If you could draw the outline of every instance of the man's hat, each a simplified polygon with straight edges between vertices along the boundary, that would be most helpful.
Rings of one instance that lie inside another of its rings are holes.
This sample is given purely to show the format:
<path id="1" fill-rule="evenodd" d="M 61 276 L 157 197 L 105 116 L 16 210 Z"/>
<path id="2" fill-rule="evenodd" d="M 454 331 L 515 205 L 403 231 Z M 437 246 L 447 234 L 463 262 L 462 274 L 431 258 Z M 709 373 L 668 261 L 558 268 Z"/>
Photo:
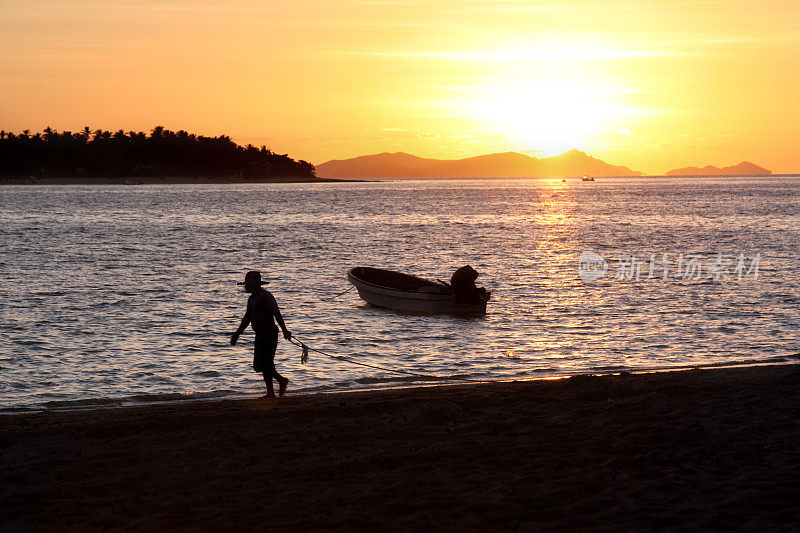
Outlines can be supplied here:
<path id="1" fill-rule="evenodd" d="M 256 283 L 260 285 L 264 285 L 270 283 L 267 281 L 262 281 L 260 271 L 249 271 L 245 276 L 245 282 L 238 282 L 237 285 L 244 285 L 249 282 Z"/>

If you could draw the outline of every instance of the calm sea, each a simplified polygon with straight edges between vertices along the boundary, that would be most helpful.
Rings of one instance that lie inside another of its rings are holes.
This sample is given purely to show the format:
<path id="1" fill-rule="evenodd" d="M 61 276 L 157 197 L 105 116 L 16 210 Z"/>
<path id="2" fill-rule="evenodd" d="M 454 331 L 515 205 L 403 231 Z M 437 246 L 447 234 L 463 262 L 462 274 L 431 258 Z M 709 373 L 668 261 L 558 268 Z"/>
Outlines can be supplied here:
<path id="1" fill-rule="evenodd" d="M 227 343 L 243 314 L 246 296 L 236 284 L 250 268 L 263 271 L 294 335 L 313 348 L 379 366 L 440 377 L 497 380 L 593 372 L 795 360 L 800 349 L 800 178 L 616 178 L 587 183 L 576 180 L 467 180 L 308 184 L 87 186 L 2 186 L 0 197 L 0 409 L 52 408 L 264 394 L 263 380 L 251 370 L 252 335 L 244 336 L 236 348 Z M 354 291 L 326 300 L 347 288 L 346 269 L 359 265 L 381 267 L 444 280 L 465 263 L 475 267 L 492 295 L 487 316 L 475 318 L 403 314 L 366 306 Z M 425 379 L 352 365 L 314 352 L 303 366 L 298 348 L 281 340 L 276 359 L 279 370 L 291 379 L 290 391 L 323 391 L 430 383 Z M 581 252 L 595 252 L 606 265 L 604 276 L 600 260 L 592 271 L 578 268 Z"/>

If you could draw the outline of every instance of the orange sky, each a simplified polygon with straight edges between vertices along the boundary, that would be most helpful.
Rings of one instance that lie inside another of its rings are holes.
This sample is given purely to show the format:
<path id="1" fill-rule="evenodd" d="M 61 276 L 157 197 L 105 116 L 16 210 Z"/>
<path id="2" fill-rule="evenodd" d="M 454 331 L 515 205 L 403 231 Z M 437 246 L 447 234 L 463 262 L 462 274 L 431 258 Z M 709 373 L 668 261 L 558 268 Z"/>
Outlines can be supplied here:
<path id="1" fill-rule="evenodd" d="M 155 124 L 212 135 L 223 134 L 316 163 L 370 153 L 403 151 L 426 157 L 456 158 L 512 150 L 542 157 L 577 147 L 608 162 L 654 174 L 685 165 L 732 165 L 745 159 L 779 172 L 800 172 L 800 105 L 800 3 L 792 0 L 677 0 L 623 1 L 429 0 L 158 1 L 1 0 L 0 5 L 0 129 L 80 129 L 84 127 L 149 131 Z"/>

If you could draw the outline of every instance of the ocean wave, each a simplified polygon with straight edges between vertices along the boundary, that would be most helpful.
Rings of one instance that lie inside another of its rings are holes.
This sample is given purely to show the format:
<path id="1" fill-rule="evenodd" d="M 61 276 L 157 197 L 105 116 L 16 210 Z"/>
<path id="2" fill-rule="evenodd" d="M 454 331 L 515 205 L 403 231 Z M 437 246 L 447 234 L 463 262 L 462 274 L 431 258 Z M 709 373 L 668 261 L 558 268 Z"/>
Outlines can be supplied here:
<path id="1" fill-rule="evenodd" d="M 336 387 L 327 385 L 319 385 L 321 386 L 316 386 L 299 389 L 295 392 L 302 393 L 306 393 L 325 392 L 336 391 L 337 389 Z"/>
<path id="2" fill-rule="evenodd" d="M 225 398 L 242 395 L 241 392 L 227 389 L 204 392 L 178 393 L 163 393 L 139 394 L 122 397 L 113 397 L 89 398 L 73 400 L 62 400 L 45 402 L 41 405 L 47 410 L 67 410 L 100 407 L 107 407 L 182 401 Z"/>
<path id="3" fill-rule="evenodd" d="M 422 375 L 379 378 L 380 377 L 367 377 L 355 379 L 354 382 L 359 384 L 366 385 L 385 383 L 395 383 L 429 381 L 454 381 L 470 379 L 469 374 L 458 374 L 460 375 L 440 376 L 432 376 Z"/>
<path id="4" fill-rule="evenodd" d="M 592 372 L 605 373 L 631 372 L 633 373 L 642 372 L 676 371 L 681 370 L 711 368 L 719 368 L 776 364 L 791 363 L 800 358 L 800 353 L 796 354 L 792 354 L 768 357 L 716 362 L 701 364 L 684 364 L 664 365 L 642 366 L 605 366 L 591 367 L 589 371 L 585 370 L 577 370 L 573 372 L 566 372 L 567 375 L 576 375 L 591 374 Z"/>

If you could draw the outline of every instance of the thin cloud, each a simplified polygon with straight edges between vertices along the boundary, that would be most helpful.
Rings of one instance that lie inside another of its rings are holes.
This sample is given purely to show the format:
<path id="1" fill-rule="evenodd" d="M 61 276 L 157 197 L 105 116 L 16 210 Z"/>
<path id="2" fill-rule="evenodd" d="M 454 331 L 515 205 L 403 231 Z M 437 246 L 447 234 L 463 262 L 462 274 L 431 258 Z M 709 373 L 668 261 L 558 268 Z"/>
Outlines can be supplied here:
<path id="1" fill-rule="evenodd" d="M 644 49 L 557 49 L 553 50 L 541 49 L 494 49 L 429 52 L 380 52 L 376 54 L 397 57 L 418 57 L 451 60 L 477 62 L 485 61 L 490 62 L 500 61 L 507 62 L 514 62 L 580 60 L 604 60 L 676 55 L 672 52 L 668 52 Z"/>

